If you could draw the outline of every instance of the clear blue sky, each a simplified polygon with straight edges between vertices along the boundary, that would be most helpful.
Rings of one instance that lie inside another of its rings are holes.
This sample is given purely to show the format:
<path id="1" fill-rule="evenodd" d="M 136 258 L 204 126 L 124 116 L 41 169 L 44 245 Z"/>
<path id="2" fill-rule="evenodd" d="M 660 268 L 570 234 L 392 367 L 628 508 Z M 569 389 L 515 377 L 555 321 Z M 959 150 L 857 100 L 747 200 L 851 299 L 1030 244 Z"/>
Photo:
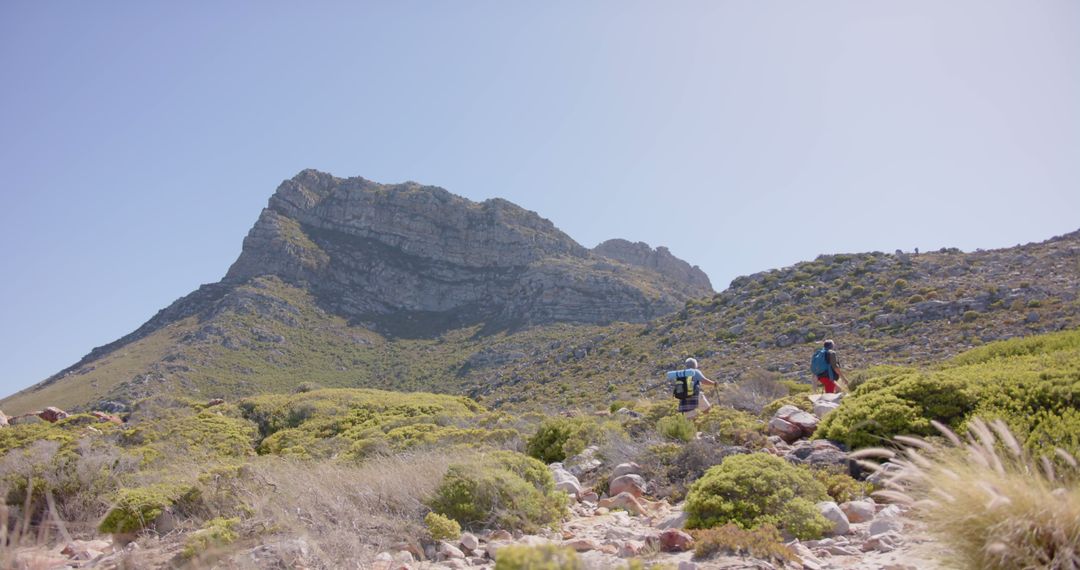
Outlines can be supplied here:
<path id="1" fill-rule="evenodd" d="M 537 211 L 588 247 L 612 236 L 661 244 L 706 270 L 719 290 L 737 276 L 813 258 L 820 253 L 876 250 L 998 247 L 1042 240 L 1080 227 L 1080 3 L 1073 1 L 627 2 L 76 2 L 7 0 L 0 5 L 0 232 L 3 274 L 0 285 L 0 395 L 23 388 L 74 362 L 93 347 L 114 340 L 200 284 L 219 280 L 239 252 L 242 239 L 279 182 L 308 167 L 385 182 L 417 180 L 478 200 L 500 196 Z"/>

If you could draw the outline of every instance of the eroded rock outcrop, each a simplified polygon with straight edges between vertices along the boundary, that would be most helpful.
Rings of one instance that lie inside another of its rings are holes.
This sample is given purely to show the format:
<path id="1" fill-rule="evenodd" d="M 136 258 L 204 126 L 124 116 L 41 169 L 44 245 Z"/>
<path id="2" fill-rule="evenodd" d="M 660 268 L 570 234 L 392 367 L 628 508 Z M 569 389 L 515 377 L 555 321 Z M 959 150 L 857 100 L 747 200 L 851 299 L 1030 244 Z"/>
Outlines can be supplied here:
<path id="1" fill-rule="evenodd" d="M 514 325 L 562 322 L 644 321 L 676 310 L 687 299 L 713 292 L 705 274 L 661 248 L 655 250 L 644 244 L 630 244 L 634 254 L 609 242 L 598 254 L 588 251 L 541 216 L 499 198 L 476 203 L 439 188 L 411 183 L 384 185 L 361 178 L 341 178 L 307 169 L 281 184 L 244 241 L 243 251 L 226 275 L 225 282 L 239 282 L 262 275 L 274 275 L 294 284 L 305 284 L 333 312 L 399 334 L 417 333 L 478 323 Z"/>

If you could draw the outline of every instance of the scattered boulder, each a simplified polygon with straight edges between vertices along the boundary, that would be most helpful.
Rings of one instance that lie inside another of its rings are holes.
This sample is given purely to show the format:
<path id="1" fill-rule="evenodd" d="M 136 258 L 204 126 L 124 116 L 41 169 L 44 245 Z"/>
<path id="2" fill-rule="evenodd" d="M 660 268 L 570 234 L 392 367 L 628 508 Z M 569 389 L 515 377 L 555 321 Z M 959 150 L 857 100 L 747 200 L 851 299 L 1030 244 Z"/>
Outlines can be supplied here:
<path id="1" fill-rule="evenodd" d="M 660 535 L 660 541 L 661 549 L 666 552 L 683 552 L 693 548 L 693 538 L 687 533 L 681 530 L 675 529 L 666 529 Z"/>
<path id="2" fill-rule="evenodd" d="M 876 551 L 885 553 L 894 550 L 904 542 L 903 538 L 898 532 L 888 532 L 872 536 L 862 544 L 861 549 L 864 552 Z"/>
<path id="3" fill-rule="evenodd" d="M 54 407 L 48 407 L 44 410 L 36 413 L 38 417 L 47 422 L 53 423 L 66 418 L 70 415 L 61 409 Z"/>
<path id="4" fill-rule="evenodd" d="M 296 568 L 312 566 L 311 556 L 312 552 L 311 546 L 304 539 L 290 539 L 264 544 L 234 555 L 232 559 L 237 566 L 244 567 L 267 568 Z"/>
<path id="5" fill-rule="evenodd" d="M 813 410 L 814 415 L 820 418 L 824 418 L 829 413 L 839 407 L 839 402 L 819 401 L 814 403 Z"/>
<path id="6" fill-rule="evenodd" d="M 122 425 L 123 423 L 122 419 L 114 415 L 98 411 L 95 411 L 90 413 L 100 422 L 105 423 L 112 423 L 118 425 Z"/>
<path id="7" fill-rule="evenodd" d="M 6 415 L 1 411 L 0 412 L 0 427 L 5 427 L 9 425 L 8 419 Z"/>
<path id="8" fill-rule="evenodd" d="M 638 540 L 628 540 L 621 543 L 616 554 L 621 558 L 631 558 L 640 556 L 645 548 L 645 542 Z"/>
<path id="9" fill-rule="evenodd" d="M 513 535 L 509 531 L 503 530 L 494 530 L 490 535 L 488 539 L 490 541 L 508 541 L 513 539 Z"/>
<path id="10" fill-rule="evenodd" d="M 465 557 L 464 553 L 454 545 L 444 541 L 440 541 L 437 552 L 440 559 L 444 560 L 449 559 L 464 559 Z"/>
<path id="11" fill-rule="evenodd" d="M 92 540 L 88 541 L 78 540 L 74 540 L 66 545 L 61 551 L 62 554 L 76 560 L 87 561 L 92 560 L 112 550 L 112 544 L 104 540 Z"/>
<path id="12" fill-rule="evenodd" d="M 477 537 L 470 533 L 466 532 L 461 534 L 459 541 L 464 550 L 470 553 L 476 551 L 479 547 L 479 541 Z"/>
<path id="13" fill-rule="evenodd" d="M 225 404 L 225 400 L 222 398 L 216 398 L 209 401 L 206 406 L 209 407 L 213 407 L 219 405 Z"/>
<path id="14" fill-rule="evenodd" d="M 599 543 L 594 540 L 585 538 L 580 538 L 563 541 L 563 546 L 571 548 L 578 552 L 584 552 L 600 550 L 601 546 Z"/>
<path id="15" fill-rule="evenodd" d="M 868 531 L 870 536 L 875 536 L 891 532 L 899 532 L 902 528 L 902 524 L 900 520 L 900 509 L 895 505 L 889 505 L 877 513 L 877 514 L 871 523 Z"/>
<path id="16" fill-rule="evenodd" d="M 609 495 L 616 496 L 622 493 L 629 493 L 636 498 L 640 498 L 646 492 L 646 482 L 640 475 L 634 474 L 627 474 L 615 478 L 610 481 L 609 488 Z"/>
<path id="17" fill-rule="evenodd" d="M 833 536 L 844 535 L 848 533 L 850 529 L 850 524 L 848 519 L 842 510 L 835 502 L 829 501 L 818 502 L 817 507 L 820 513 L 833 524 L 832 529 L 827 533 Z"/>
<path id="18" fill-rule="evenodd" d="M 561 463 L 551 463 L 549 467 L 555 481 L 556 489 L 563 491 L 575 499 L 579 497 L 583 492 L 581 484 L 577 477 L 565 469 Z"/>
<path id="19" fill-rule="evenodd" d="M 786 443 L 793 443 L 802 437 L 802 429 L 798 426 L 778 417 L 773 417 L 768 424 L 768 429 L 770 434 L 778 436 Z"/>
<path id="20" fill-rule="evenodd" d="M 582 453 L 567 459 L 563 462 L 564 468 L 576 477 L 580 478 L 597 470 L 603 464 L 600 460 L 596 458 L 596 454 L 600 449 L 596 446 L 589 446 Z"/>
<path id="21" fill-rule="evenodd" d="M 866 481 L 876 486 L 880 487 L 884 486 L 885 482 L 889 479 L 891 475 L 903 470 L 899 465 L 889 462 L 885 462 L 879 465 L 879 469 L 867 477 Z"/>
<path id="22" fill-rule="evenodd" d="M 783 457 L 794 464 L 804 464 L 815 467 L 840 467 L 851 472 L 852 466 L 848 459 L 847 454 L 838 444 L 827 440 L 816 440 L 808 441 L 804 440 L 794 443 L 791 448 Z"/>
<path id="23" fill-rule="evenodd" d="M 642 475 L 642 469 L 640 465 L 633 462 L 623 463 L 616 466 L 611 476 L 611 479 L 615 479 L 622 476 L 631 474 L 638 475 Z"/>
<path id="24" fill-rule="evenodd" d="M 803 437 L 810 437 L 814 432 L 820 420 L 812 414 L 800 410 L 796 413 L 782 419 L 799 427 L 802 431 Z"/>
<path id="25" fill-rule="evenodd" d="M 620 508 L 636 515 L 643 516 L 647 514 L 647 510 L 635 496 L 627 492 L 622 492 L 613 497 L 599 500 L 599 507 L 609 509 Z"/>
<path id="26" fill-rule="evenodd" d="M 875 504 L 870 500 L 848 501 L 839 506 L 851 523 L 861 523 L 870 521 L 874 518 L 875 512 Z"/>
<path id="27" fill-rule="evenodd" d="M 673 529 L 684 529 L 689 517 L 687 512 L 679 512 L 678 514 L 668 518 L 657 525 L 657 528 L 662 530 Z"/>

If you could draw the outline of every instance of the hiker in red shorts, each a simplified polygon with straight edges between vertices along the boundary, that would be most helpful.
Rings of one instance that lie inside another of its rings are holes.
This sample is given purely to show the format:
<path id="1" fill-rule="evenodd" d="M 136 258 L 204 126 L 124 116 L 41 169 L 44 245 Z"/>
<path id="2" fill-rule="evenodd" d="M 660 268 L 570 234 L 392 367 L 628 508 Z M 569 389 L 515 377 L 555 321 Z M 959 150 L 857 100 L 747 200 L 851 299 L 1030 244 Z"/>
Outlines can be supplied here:
<path id="1" fill-rule="evenodd" d="M 846 384 L 847 380 L 840 365 L 838 355 L 834 349 L 835 345 L 832 340 L 826 340 L 822 348 L 815 352 L 811 366 L 812 371 L 817 378 L 818 382 L 822 384 L 826 393 L 835 393 L 837 389 L 836 379 L 842 379 Z"/>

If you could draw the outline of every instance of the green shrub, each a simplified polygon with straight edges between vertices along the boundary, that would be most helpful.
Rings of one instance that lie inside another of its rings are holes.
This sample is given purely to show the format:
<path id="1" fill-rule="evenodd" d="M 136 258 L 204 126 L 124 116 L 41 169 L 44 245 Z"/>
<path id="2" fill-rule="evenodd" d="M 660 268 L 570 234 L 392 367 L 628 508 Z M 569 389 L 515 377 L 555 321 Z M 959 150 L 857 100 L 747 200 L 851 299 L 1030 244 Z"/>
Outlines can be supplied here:
<path id="1" fill-rule="evenodd" d="M 189 535 L 181 552 L 181 558 L 191 559 L 215 548 L 219 548 L 232 543 L 239 537 L 236 528 L 240 522 L 240 518 L 228 518 L 218 517 L 208 521 L 197 531 Z"/>
<path id="2" fill-rule="evenodd" d="M 844 402 L 843 406 L 826 416 L 817 429 L 816 436 L 841 441 L 854 448 L 879 445 L 896 435 L 906 434 L 928 436 L 936 434 L 929 421 L 936 420 L 954 429 L 962 429 L 973 415 L 1004 419 L 1023 440 L 1030 452 L 1048 454 L 1055 446 L 1080 452 L 1080 443 L 1070 430 L 1062 427 L 1071 424 L 1080 398 L 1080 384 L 1075 373 L 1080 367 L 1080 331 L 1075 330 L 993 343 L 966 352 L 941 365 L 938 371 L 925 372 L 899 367 L 880 367 L 867 371 L 866 378 Z"/>
<path id="3" fill-rule="evenodd" d="M 872 489 L 870 484 L 856 480 L 838 468 L 815 468 L 811 470 L 816 480 L 824 486 L 829 496 L 838 504 L 862 498 L 869 496 Z"/>
<path id="4" fill-rule="evenodd" d="M 597 430 L 596 425 L 585 418 L 553 418 L 544 421 L 534 435 L 528 439 L 526 446 L 526 452 L 531 456 L 547 464 L 563 461 L 567 457 L 575 455 L 584 450 L 596 436 Z"/>
<path id="5" fill-rule="evenodd" d="M 766 424 L 750 413 L 714 405 L 709 411 L 694 418 L 694 423 L 698 431 L 715 436 L 722 443 L 729 445 L 739 445 L 754 449 L 763 447 L 766 442 L 765 430 Z"/>
<path id="6" fill-rule="evenodd" d="M 665 438 L 687 442 L 691 441 L 696 435 L 695 425 L 682 414 L 677 414 L 670 416 L 664 417 L 657 422 L 657 431 Z"/>
<path id="7" fill-rule="evenodd" d="M 766 524 L 752 530 L 746 530 L 734 524 L 729 523 L 716 528 L 691 531 L 695 541 L 694 558 L 702 560 L 718 555 L 724 555 L 756 558 L 779 564 L 798 561 L 797 556 L 783 542 L 782 536 L 774 526 Z"/>
<path id="8" fill-rule="evenodd" d="M 689 515 L 687 528 L 709 528 L 728 523 L 733 523 L 750 530 L 769 523 L 801 539 L 819 538 L 831 525 L 816 509 L 815 503 L 829 499 L 825 489 L 806 469 L 799 468 L 778 457 L 757 453 L 729 456 L 719 465 L 709 469 L 702 478 L 692 485 L 684 508 Z"/>
<path id="9" fill-rule="evenodd" d="M 477 530 L 489 528 L 516 529 L 532 532 L 542 526 L 554 524 L 566 513 L 566 494 L 554 490 L 554 479 L 539 461 L 506 451 L 506 454 L 481 456 L 469 462 L 451 465 L 428 504 L 432 510 L 457 521 L 462 527 Z"/>
<path id="10" fill-rule="evenodd" d="M 191 504 L 198 500 L 198 490 L 188 485 L 162 483 L 145 487 L 122 489 L 118 492 L 113 507 L 99 525 L 98 531 L 105 533 L 131 533 L 150 527 L 157 518 L 168 509 L 186 504 Z"/>
<path id="11" fill-rule="evenodd" d="M 495 570 L 584 570 L 585 566 L 578 557 L 576 552 L 569 548 L 553 545 L 544 545 L 536 547 L 520 546 L 509 546 L 499 549 L 495 566 Z"/>
<path id="12" fill-rule="evenodd" d="M 455 540 L 461 537 L 461 526 L 457 521 L 434 512 L 431 512 L 426 515 L 424 520 L 432 539 L 437 540 Z"/>
<path id="13" fill-rule="evenodd" d="M 980 313 L 978 311 L 970 310 L 964 312 L 962 316 L 964 322 L 971 322 L 976 320 L 980 317 Z"/>

